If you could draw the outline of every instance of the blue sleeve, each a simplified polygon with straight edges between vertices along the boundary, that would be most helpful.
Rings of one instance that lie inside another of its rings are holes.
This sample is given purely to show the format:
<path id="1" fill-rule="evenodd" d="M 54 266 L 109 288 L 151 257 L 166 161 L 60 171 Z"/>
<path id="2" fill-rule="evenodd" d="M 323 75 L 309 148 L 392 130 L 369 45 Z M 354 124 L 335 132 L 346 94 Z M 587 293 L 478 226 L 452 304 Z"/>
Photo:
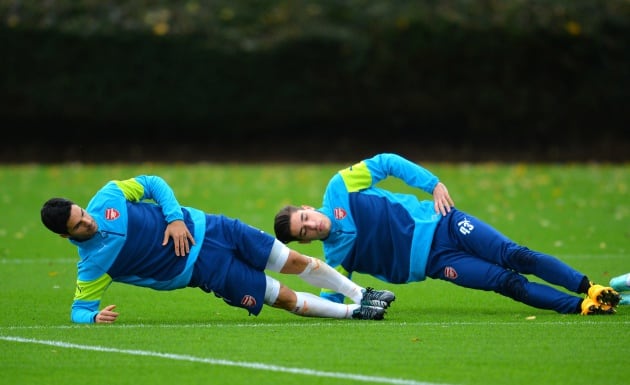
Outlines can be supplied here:
<path id="1" fill-rule="evenodd" d="M 103 294 L 111 284 L 112 280 L 110 276 L 106 274 L 104 274 L 97 279 L 87 281 L 83 280 L 77 279 L 74 299 L 71 310 L 71 321 L 77 323 L 95 323 L 95 317 L 99 312 L 99 308 Z"/>
<path id="2" fill-rule="evenodd" d="M 99 312 L 98 308 L 99 308 L 100 301 L 89 301 L 75 300 L 72 305 L 71 314 L 71 321 L 75 323 L 95 323 L 95 317 Z"/>
<path id="3" fill-rule="evenodd" d="M 430 194 L 432 194 L 435 187 L 440 180 L 428 170 L 419 165 L 408 160 L 396 154 L 387 153 L 383 153 L 375 156 L 364 161 L 370 171 L 372 178 L 372 185 L 376 184 L 389 176 L 395 177 L 405 182 L 407 185 L 418 188 Z"/>
<path id="4" fill-rule="evenodd" d="M 131 201 L 139 201 L 145 199 L 149 199 L 155 201 L 161 208 L 167 223 L 170 223 L 176 220 L 183 220 L 184 217 L 179 202 L 178 202 L 172 189 L 162 177 L 150 175 L 142 175 L 123 181 L 116 181 L 116 183 L 123 192 L 126 198 Z"/>

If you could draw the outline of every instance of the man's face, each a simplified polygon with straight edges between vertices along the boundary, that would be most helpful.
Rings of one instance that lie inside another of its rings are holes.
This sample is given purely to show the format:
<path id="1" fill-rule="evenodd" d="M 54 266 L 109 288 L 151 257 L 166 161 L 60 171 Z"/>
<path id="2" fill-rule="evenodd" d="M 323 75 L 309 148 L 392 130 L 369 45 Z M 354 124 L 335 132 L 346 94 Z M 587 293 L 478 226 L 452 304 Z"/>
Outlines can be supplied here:
<path id="1" fill-rule="evenodd" d="M 330 232 L 331 223 L 329 218 L 325 215 L 311 208 L 304 208 L 292 213 L 290 220 L 290 233 L 301 242 L 309 242 L 313 240 L 318 240 L 326 238 Z"/>
<path id="2" fill-rule="evenodd" d="M 71 208 L 70 216 L 67 222 L 68 233 L 71 238 L 82 240 L 91 238 L 98 230 L 98 225 L 90 215 L 82 208 L 75 204 Z"/>

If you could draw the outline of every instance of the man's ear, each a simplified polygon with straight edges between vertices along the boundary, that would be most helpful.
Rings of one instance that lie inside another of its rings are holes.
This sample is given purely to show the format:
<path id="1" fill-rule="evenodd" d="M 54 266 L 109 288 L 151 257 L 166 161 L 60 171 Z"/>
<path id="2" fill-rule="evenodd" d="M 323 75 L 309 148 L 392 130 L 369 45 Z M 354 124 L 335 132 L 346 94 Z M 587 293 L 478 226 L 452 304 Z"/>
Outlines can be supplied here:
<path id="1" fill-rule="evenodd" d="M 315 208 L 311 206 L 307 205 L 302 205 L 302 207 L 301 205 L 302 209 L 307 210 L 314 210 Z"/>

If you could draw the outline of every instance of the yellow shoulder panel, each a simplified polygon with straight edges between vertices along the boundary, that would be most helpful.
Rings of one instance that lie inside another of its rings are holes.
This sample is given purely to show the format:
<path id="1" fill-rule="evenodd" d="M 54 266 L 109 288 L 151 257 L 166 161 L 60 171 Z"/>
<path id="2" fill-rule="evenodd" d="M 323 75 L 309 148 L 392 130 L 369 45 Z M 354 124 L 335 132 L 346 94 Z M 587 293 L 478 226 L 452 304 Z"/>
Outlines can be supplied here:
<path id="1" fill-rule="evenodd" d="M 354 165 L 344 169 L 339 172 L 347 188 L 348 192 L 354 192 L 370 187 L 372 184 L 372 177 L 365 163 L 362 161 Z"/>
<path id="2" fill-rule="evenodd" d="M 138 182 L 137 182 L 135 178 L 131 178 L 126 180 L 120 180 L 114 181 L 116 184 L 122 191 L 126 199 L 130 201 L 136 202 L 141 200 L 144 195 L 144 187 Z"/>

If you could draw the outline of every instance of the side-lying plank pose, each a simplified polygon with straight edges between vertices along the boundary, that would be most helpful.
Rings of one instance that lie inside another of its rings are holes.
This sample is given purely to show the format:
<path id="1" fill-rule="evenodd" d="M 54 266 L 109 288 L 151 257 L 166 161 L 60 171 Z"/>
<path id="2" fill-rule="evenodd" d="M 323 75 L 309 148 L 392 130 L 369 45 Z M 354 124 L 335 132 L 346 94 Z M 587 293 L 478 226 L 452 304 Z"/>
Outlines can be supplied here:
<path id="1" fill-rule="evenodd" d="M 322 241 L 326 262 L 350 278 L 353 272 L 369 274 L 384 281 L 399 284 L 422 281 L 427 277 L 444 280 L 468 288 L 495 292 L 536 308 L 553 310 L 559 313 L 613 314 L 621 296 L 612 288 L 592 284 L 585 275 L 552 256 L 519 245 L 476 217 L 455 208 L 446 186 L 428 170 L 396 154 L 379 154 L 339 171 L 330 180 L 324 194 L 322 206 L 318 209 L 310 206 L 285 206 L 275 215 L 274 228 L 276 237 L 284 243 L 295 241 L 306 243 L 315 240 Z M 390 175 L 433 196 L 433 200 L 419 200 L 415 195 L 395 193 L 375 186 Z M 549 283 L 587 297 L 571 295 L 550 285 L 529 281 L 526 277 L 529 273 Z M 345 294 L 323 289 L 320 296 L 342 303 Z"/>
<path id="2" fill-rule="evenodd" d="M 383 319 L 387 308 L 395 298 L 392 292 L 362 288 L 319 259 L 303 255 L 289 248 L 270 235 L 238 220 L 220 215 L 207 214 L 195 208 L 180 206 L 171 188 L 160 176 L 141 175 L 131 179 L 110 181 L 95 194 L 85 209 L 65 198 L 50 198 L 41 208 L 41 220 L 49 230 L 69 239 L 78 249 L 79 257 L 76 291 L 71 310 L 71 321 L 78 323 L 113 323 L 119 315 L 112 304 L 99 310 L 102 296 L 113 281 L 160 290 L 170 290 L 188 287 L 197 287 L 208 293 L 213 292 L 229 305 L 243 308 L 257 317 L 264 304 L 286 310 L 300 316 L 376 320 Z M 348 305 L 331 302 L 306 292 L 296 292 L 264 273 L 266 269 L 279 273 L 295 274 L 316 287 L 331 289 L 351 298 L 353 303 Z"/>

